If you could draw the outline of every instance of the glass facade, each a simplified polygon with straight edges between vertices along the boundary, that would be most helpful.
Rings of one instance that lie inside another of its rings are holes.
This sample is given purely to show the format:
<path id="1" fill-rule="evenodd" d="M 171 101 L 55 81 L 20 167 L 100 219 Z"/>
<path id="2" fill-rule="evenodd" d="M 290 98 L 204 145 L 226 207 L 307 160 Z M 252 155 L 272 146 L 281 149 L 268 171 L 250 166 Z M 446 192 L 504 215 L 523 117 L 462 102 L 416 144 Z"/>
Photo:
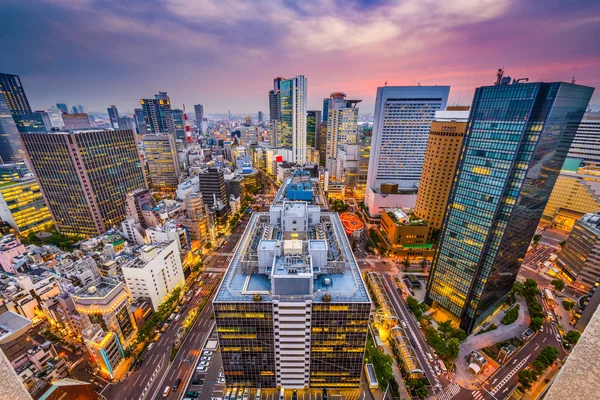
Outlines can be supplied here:
<path id="1" fill-rule="evenodd" d="M 316 139 L 318 136 L 317 130 L 320 128 L 321 111 L 307 111 L 307 146 L 318 149 Z"/>
<path id="2" fill-rule="evenodd" d="M 173 109 L 171 112 L 173 118 L 175 133 L 175 140 L 184 142 L 186 140 L 185 129 L 185 124 L 183 111 L 179 109 Z"/>
<path id="3" fill-rule="evenodd" d="M 22 114 L 31 113 L 32 110 L 19 77 L 18 75 L 15 75 L 0 73 L 0 95 L 3 95 L 8 105 L 9 110 L 13 114 Z"/>
<path id="4" fill-rule="evenodd" d="M 316 388 L 323 387 L 330 388 L 359 387 L 361 375 L 371 307 L 370 303 L 346 303 L 342 304 L 314 303 L 312 307 L 311 332 L 310 386 Z"/>
<path id="5" fill-rule="evenodd" d="M 34 112 L 36 113 L 22 114 L 17 114 L 12 116 L 17 126 L 17 128 L 21 133 L 27 132 L 44 133 L 49 131 L 52 127 L 52 125 L 48 114 L 44 112 Z"/>
<path id="6" fill-rule="evenodd" d="M 169 135 L 143 135 L 142 140 L 144 149 L 149 173 L 149 177 L 153 188 L 162 191 L 175 191 L 179 182 L 179 176 L 180 172 L 174 136 Z"/>
<path id="7" fill-rule="evenodd" d="M 501 303 L 512 287 L 522 261 L 592 93 L 594 88 L 562 83 L 528 83 L 482 87 L 476 90 L 459 163 L 451 192 L 426 296 L 426 302 L 441 306 L 455 316 L 463 329 L 469 332 L 494 310 L 495 306 Z"/>
<path id="8" fill-rule="evenodd" d="M 144 122 L 146 126 L 146 133 L 152 133 L 156 134 L 165 133 L 175 135 L 175 130 L 173 118 L 171 111 L 170 99 L 166 92 L 158 92 L 160 93 L 155 95 L 155 99 L 141 99 L 140 101 L 144 117 Z"/>
<path id="9" fill-rule="evenodd" d="M 306 161 L 306 131 L 307 127 L 306 112 L 306 97 L 307 81 L 304 76 L 300 75 L 294 78 L 284 80 L 280 82 L 280 109 L 281 127 L 278 133 L 277 145 L 292 150 L 294 159 L 290 161 L 302 164 Z"/>
<path id="10" fill-rule="evenodd" d="M 8 104 L 3 94 L 0 91 L 0 163 L 19 162 L 23 161 L 25 158 L 24 150 L 21 142 L 19 139 L 19 132 L 16 124 L 13 118 Z"/>
<path id="11" fill-rule="evenodd" d="M 26 235 L 31 232 L 35 232 L 50 229 L 54 224 L 49 210 L 44 201 L 39 185 L 35 179 L 30 178 L 18 181 L 6 183 L 0 183 L 0 218 L 10 224 L 22 235 Z"/>
<path id="12" fill-rule="evenodd" d="M 221 348 L 222 363 L 226 380 L 228 386 L 232 386 L 272 388 L 276 387 L 275 366 L 275 351 L 273 326 L 273 304 L 264 302 L 252 303 L 222 303 L 214 302 L 213 306 L 219 341 Z"/>

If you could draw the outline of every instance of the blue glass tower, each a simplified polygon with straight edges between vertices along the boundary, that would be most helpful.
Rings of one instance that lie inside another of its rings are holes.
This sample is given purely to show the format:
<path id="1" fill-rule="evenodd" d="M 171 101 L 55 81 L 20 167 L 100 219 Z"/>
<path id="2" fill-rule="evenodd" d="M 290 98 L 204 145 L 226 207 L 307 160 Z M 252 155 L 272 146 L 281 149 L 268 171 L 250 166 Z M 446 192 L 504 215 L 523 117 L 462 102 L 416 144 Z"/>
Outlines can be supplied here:
<path id="1" fill-rule="evenodd" d="M 558 82 L 554 83 L 524 83 L 500 84 L 476 89 L 458 167 L 455 176 L 427 289 L 426 302 L 444 309 L 454 316 L 464 330 L 470 332 L 501 304 L 512 287 L 525 254 L 594 89 L 589 87 Z"/>

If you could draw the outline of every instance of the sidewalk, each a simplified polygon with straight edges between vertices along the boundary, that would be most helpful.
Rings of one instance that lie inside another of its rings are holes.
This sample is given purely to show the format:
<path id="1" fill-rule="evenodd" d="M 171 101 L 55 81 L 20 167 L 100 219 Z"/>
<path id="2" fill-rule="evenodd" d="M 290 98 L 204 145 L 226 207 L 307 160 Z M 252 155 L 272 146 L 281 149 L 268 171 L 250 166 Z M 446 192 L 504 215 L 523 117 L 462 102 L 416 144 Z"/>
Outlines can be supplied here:
<path id="1" fill-rule="evenodd" d="M 518 319 L 513 323 L 509 325 L 504 325 L 500 322 L 506 312 L 498 311 L 489 321 L 490 325 L 495 323 L 499 328 L 479 335 L 472 334 L 461 344 L 459 354 L 456 360 L 455 380 L 461 386 L 468 389 L 477 389 L 476 383 L 479 382 L 478 376 L 468 371 L 468 364 L 466 360 L 467 355 L 473 350 L 477 350 L 514 337 L 519 337 L 528 327 L 530 320 L 525 300 L 524 298 L 518 297 L 517 302 L 520 306 Z M 486 375 L 490 374 L 494 371 L 486 371 Z"/>

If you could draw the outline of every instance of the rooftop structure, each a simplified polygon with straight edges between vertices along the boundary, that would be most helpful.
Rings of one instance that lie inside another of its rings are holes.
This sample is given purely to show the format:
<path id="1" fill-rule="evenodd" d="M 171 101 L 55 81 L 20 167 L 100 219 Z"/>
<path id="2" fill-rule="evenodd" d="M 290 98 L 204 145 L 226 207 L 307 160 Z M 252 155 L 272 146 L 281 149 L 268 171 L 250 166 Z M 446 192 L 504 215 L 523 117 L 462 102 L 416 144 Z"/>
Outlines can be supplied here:
<path id="1" fill-rule="evenodd" d="M 8 311 L 0 314 L 0 344 L 5 343 L 11 341 L 25 333 L 31 326 L 32 322 L 31 320 L 11 311 Z"/>

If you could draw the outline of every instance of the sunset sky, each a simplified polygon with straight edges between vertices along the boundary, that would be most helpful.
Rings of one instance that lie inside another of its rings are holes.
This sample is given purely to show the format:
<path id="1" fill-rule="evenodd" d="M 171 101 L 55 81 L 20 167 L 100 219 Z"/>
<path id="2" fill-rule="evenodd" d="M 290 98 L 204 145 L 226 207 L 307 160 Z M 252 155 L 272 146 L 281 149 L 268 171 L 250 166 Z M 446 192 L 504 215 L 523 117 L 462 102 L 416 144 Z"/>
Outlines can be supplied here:
<path id="1" fill-rule="evenodd" d="M 105 111 L 110 104 L 116 104 L 121 112 L 131 112 L 142 97 L 151 97 L 159 91 L 167 91 L 174 107 L 203 103 L 206 112 L 254 114 L 260 109 L 268 114 L 268 92 L 275 76 L 288 77 L 303 73 L 308 79 L 308 109 L 322 108 L 322 98 L 335 91 L 344 91 L 352 98 L 364 100 L 360 103 L 361 115 L 373 112 L 376 89 L 387 81 L 389 85 L 451 85 L 450 103 L 470 104 L 475 87 L 493 83 L 497 69 L 502 66 L 511 77 L 547 81 L 570 81 L 573 76 L 578 83 L 597 87 L 592 103 L 600 106 L 600 1 L 516 0 L 407 0 L 403 1 L 357 0 L 274 0 L 264 1 L 224 0 L 37 0 L 1 0 L 0 5 L 0 71 L 20 75 L 33 108 L 44 109 L 55 103 L 81 104 L 89 111 Z"/>

